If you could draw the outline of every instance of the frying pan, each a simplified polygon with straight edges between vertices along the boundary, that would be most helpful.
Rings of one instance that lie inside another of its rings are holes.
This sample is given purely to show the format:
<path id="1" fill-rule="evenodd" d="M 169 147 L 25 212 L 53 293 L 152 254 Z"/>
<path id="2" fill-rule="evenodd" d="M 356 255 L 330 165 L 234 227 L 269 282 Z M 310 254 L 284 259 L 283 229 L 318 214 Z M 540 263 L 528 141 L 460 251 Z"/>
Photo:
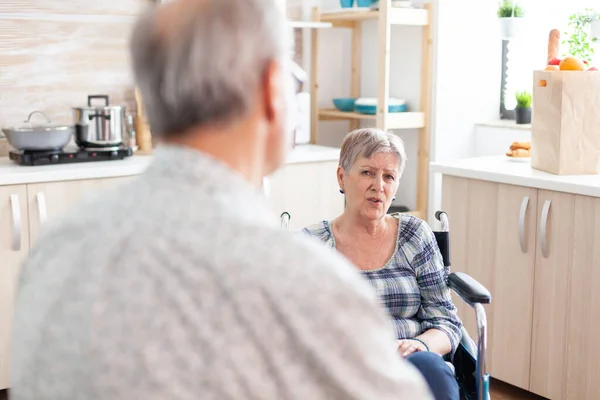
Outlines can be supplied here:
<path id="1" fill-rule="evenodd" d="M 3 128 L 2 131 L 10 145 L 17 150 L 32 151 L 43 151 L 60 150 L 68 144 L 74 132 L 74 127 L 67 125 L 55 125 L 40 111 L 37 110 L 30 113 L 27 119 L 22 126 Z M 30 122 L 32 115 L 37 113 L 42 115 L 47 121 L 41 124 L 34 124 Z"/>

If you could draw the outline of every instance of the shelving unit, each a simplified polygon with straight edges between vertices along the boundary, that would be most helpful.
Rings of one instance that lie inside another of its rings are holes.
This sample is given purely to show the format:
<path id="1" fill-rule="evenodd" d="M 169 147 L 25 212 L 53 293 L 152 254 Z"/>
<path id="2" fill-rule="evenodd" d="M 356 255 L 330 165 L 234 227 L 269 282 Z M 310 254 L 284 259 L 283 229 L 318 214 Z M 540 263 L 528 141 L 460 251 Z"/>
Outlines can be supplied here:
<path id="1" fill-rule="evenodd" d="M 329 12 L 323 12 L 318 8 L 313 8 L 312 17 L 313 22 L 330 23 L 333 28 L 349 28 L 352 32 L 352 43 L 350 97 L 356 98 L 360 97 L 361 31 L 361 21 L 376 20 L 378 24 L 378 65 L 377 112 L 374 116 L 353 112 L 344 112 L 331 108 L 319 109 L 318 51 L 319 47 L 319 30 L 311 30 L 311 64 L 310 68 L 311 86 L 311 143 L 316 144 L 319 136 L 319 121 L 338 120 L 348 120 L 350 130 L 358 129 L 360 120 L 374 120 L 376 127 L 384 130 L 419 129 L 419 139 L 417 185 L 417 208 L 409 213 L 427 219 L 429 161 L 430 131 L 429 121 L 431 102 L 431 85 L 432 31 L 431 22 L 432 6 L 429 2 L 423 9 L 403 8 L 392 7 L 391 0 L 379 0 L 379 9 L 352 9 Z M 421 98 L 418 110 L 398 113 L 387 113 L 389 100 L 391 28 L 392 25 L 422 26 L 421 77 Z"/>

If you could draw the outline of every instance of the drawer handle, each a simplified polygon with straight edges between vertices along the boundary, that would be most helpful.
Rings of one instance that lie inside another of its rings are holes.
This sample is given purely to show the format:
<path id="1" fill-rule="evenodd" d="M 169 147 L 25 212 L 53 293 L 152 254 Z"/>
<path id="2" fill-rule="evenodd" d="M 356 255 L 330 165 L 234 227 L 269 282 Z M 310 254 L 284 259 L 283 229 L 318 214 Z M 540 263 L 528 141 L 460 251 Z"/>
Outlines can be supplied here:
<path id="1" fill-rule="evenodd" d="M 36 196 L 38 208 L 38 212 L 40 224 L 42 224 L 46 222 L 47 218 L 47 211 L 45 199 L 45 196 L 43 192 L 38 192 Z"/>
<path id="2" fill-rule="evenodd" d="M 542 212 L 540 226 L 540 243 L 542 254 L 544 258 L 548 258 L 549 253 L 547 243 L 547 222 L 550 210 L 551 204 L 551 200 L 546 200 L 543 207 Z"/>
<path id="3" fill-rule="evenodd" d="M 21 251 L 21 244 L 22 228 L 20 208 L 19 201 L 19 197 L 17 194 L 13 194 L 10 196 L 10 200 L 12 212 L 13 226 L 12 247 L 14 251 Z"/>
<path id="4" fill-rule="evenodd" d="M 521 205 L 519 215 L 518 228 L 519 240 L 521 249 L 523 253 L 527 253 L 527 242 L 525 236 L 525 222 L 529 201 L 530 200 L 528 196 L 524 196 Z"/>

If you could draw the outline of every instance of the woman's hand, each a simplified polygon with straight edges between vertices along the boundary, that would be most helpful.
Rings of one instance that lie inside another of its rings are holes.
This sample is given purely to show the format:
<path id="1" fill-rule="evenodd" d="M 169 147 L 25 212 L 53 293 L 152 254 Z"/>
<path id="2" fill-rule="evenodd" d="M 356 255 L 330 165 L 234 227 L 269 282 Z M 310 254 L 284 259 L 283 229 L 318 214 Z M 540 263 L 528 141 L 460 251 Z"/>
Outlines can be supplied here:
<path id="1" fill-rule="evenodd" d="M 398 340 L 398 350 L 403 358 L 407 357 L 413 353 L 419 351 L 427 351 L 426 347 L 420 342 L 415 340 L 406 339 L 404 340 Z"/>

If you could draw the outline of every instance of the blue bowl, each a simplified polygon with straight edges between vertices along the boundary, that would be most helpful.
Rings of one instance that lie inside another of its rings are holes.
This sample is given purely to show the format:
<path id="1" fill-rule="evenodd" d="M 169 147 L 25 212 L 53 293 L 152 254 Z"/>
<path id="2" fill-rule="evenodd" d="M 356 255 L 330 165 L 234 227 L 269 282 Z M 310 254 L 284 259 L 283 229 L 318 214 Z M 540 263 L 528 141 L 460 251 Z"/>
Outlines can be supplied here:
<path id="1" fill-rule="evenodd" d="M 355 111 L 359 113 L 366 114 L 375 115 L 377 111 L 377 109 L 375 105 L 358 105 L 356 106 L 355 107 Z M 389 105 L 388 108 L 388 112 L 391 113 L 403 112 L 407 111 L 407 106 L 403 104 L 404 105 Z"/>
<path id="2" fill-rule="evenodd" d="M 340 0 L 341 7 L 344 8 L 349 8 L 353 7 L 354 3 L 354 0 Z"/>
<path id="3" fill-rule="evenodd" d="M 333 98 L 333 103 L 336 109 L 340 111 L 346 112 L 350 112 L 354 111 L 356 98 Z"/>
<path id="4" fill-rule="evenodd" d="M 357 0 L 357 6 L 360 7 L 371 7 L 371 5 L 375 2 L 372 0 Z"/>

